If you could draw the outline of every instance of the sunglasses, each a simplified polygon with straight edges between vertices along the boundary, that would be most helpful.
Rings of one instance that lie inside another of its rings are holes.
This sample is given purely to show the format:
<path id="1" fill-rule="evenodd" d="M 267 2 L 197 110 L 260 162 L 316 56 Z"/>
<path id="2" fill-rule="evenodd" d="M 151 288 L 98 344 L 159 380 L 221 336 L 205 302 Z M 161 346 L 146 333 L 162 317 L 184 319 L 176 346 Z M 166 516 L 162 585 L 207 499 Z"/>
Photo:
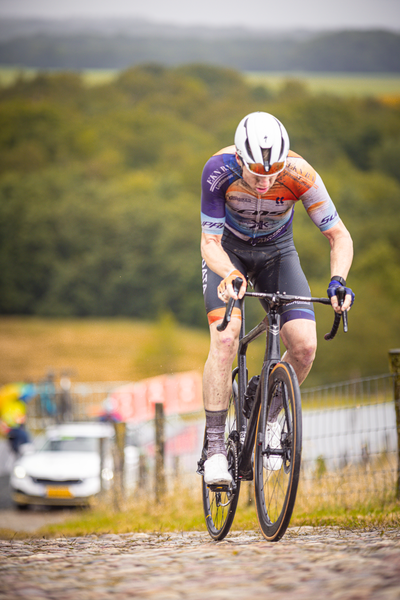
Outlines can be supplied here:
<path id="1" fill-rule="evenodd" d="M 282 162 L 276 162 L 271 165 L 268 171 L 266 170 L 264 165 L 260 163 L 252 163 L 248 164 L 242 159 L 244 164 L 249 171 L 259 176 L 271 176 L 279 173 L 285 168 L 286 164 L 286 160 Z"/>

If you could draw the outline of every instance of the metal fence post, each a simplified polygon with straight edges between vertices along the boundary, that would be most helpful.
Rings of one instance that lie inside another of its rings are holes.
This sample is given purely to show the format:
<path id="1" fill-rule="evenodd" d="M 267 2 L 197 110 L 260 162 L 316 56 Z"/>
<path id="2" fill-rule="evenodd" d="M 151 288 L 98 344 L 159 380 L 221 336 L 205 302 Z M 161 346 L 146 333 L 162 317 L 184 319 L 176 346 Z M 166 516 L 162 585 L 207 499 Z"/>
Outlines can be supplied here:
<path id="1" fill-rule="evenodd" d="M 147 464 L 146 457 L 142 452 L 139 456 L 138 480 L 137 488 L 140 493 L 144 492 L 147 488 L 148 482 L 148 469 Z"/>
<path id="2" fill-rule="evenodd" d="M 100 496 L 102 496 L 104 491 L 103 472 L 105 461 L 105 438 L 99 438 L 99 446 L 100 468 Z"/>
<path id="3" fill-rule="evenodd" d="M 161 498 L 165 492 L 165 482 L 164 459 L 164 408 L 162 403 L 156 403 L 155 406 L 155 496 L 156 502 L 160 502 Z"/>
<path id="4" fill-rule="evenodd" d="M 396 499 L 400 499 L 400 349 L 393 349 L 389 351 L 389 357 L 390 371 L 394 376 L 394 399 L 396 419 L 397 441 L 397 470 L 396 493 Z"/>

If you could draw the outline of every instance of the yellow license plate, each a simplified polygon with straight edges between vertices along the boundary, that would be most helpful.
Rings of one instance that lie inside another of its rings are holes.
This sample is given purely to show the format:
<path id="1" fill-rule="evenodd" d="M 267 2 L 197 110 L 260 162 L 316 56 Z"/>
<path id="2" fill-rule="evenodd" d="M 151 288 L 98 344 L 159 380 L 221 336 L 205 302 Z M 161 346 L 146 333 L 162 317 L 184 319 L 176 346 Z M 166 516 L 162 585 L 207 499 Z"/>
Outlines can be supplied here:
<path id="1" fill-rule="evenodd" d="M 47 487 L 47 497 L 54 498 L 72 498 L 73 496 L 69 489 L 65 487 Z"/>

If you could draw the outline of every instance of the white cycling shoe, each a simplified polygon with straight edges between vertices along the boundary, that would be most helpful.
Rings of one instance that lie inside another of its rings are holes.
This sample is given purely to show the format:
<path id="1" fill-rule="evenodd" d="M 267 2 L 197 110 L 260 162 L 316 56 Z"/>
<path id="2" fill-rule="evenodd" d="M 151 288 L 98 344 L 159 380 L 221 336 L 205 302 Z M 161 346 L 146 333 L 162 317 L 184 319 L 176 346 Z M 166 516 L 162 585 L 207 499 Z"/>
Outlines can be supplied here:
<path id="1" fill-rule="evenodd" d="M 277 449 L 281 449 L 281 427 L 278 421 L 273 422 L 267 422 L 266 435 L 266 448 L 269 446 L 271 450 Z M 263 466 L 266 470 L 275 471 L 280 470 L 283 464 L 283 460 L 281 456 L 270 455 L 269 457 L 265 456 L 263 458 Z"/>
<path id="2" fill-rule="evenodd" d="M 232 477 L 228 470 L 228 462 L 226 457 L 222 454 L 215 454 L 205 461 L 204 466 L 204 482 L 208 485 L 229 485 L 232 481 Z"/>

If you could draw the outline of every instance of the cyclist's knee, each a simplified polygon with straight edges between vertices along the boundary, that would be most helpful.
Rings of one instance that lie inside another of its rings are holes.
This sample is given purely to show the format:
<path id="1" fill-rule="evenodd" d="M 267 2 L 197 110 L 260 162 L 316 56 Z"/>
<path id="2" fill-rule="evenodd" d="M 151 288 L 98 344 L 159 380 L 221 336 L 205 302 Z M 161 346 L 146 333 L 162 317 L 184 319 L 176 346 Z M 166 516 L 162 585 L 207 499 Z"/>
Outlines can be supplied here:
<path id="1" fill-rule="evenodd" d="M 298 339 L 294 340 L 288 347 L 288 351 L 291 358 L 296 364 L 300 365 L 304 368 L 308 368 L 311 367 L 315 358 L 316 350 L 316 341 L 311 337 L 307 339 Z"/>
<path id="2" fill-rule="evenodd" d="M 218 332 L 215 324 L 211 328 L 211 345 L 210 350 L 212 355 L 213 355 L 222 362 L 228 361 L 232 362 L 235 357 L 237 352 L 240 328 L 240 321 L 236 319 L 232 321 L 224 332 Z"/>
<path id="3" fill-rule="evenodd" d="M 305 367 L 310 366 L 314 361 L 317 345 L 317 341 L 315 327 L 315 323 L 311 321 L 298 321 L 287 322 L 282 329 L 282 338 L 290 356 L 297 362 Z"/>
<path id="4" fill-rule="evenodd" d="M 314 344 L 310 341 L 304 341 L 296 345 L 292 350 L 293 354 L 296 360 L 305 367 L 311 366 L 315 358 L 316 350 L 316 344 Z"/>

